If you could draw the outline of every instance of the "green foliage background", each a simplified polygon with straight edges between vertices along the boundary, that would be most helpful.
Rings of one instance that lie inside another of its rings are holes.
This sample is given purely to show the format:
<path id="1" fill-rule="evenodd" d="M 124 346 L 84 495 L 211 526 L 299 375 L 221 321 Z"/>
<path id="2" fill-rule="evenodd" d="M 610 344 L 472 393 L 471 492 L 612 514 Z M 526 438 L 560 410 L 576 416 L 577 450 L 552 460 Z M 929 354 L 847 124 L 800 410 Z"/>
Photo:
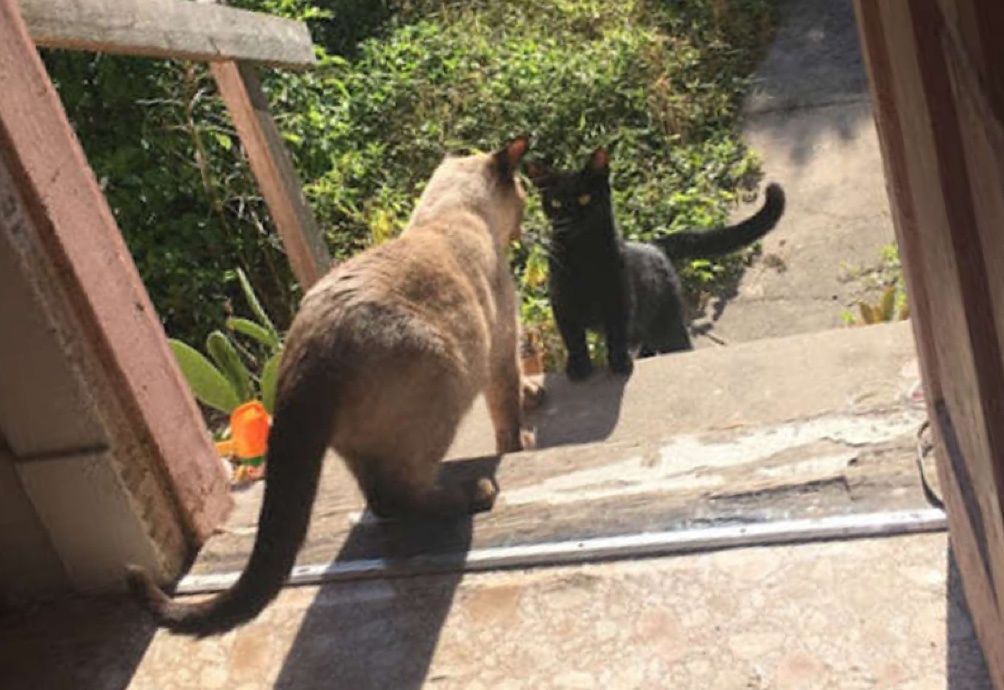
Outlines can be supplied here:
<path id="1" fill-rule="evenodd" d="M 735 129 L 738 108 L 757 58 L 771 35 L 773 8 L 771 0 L 624 0 L 509 0 L 453 2 L 425 0 L 242 0 L 231 4 L 309 21 L 320 66 L 306 73 L 265 71 L 262 80 L 333 255 L 341 259 L 400 231 L 425 180 L 445 150 L 461 147 L 492 148 L 514 133 L 533 133 L 535 152 L 559 165 L 580 166 L 591 148 L 612 145 L 616 204 L 623 233 L 636 238 L 691 227 L 707 227 L 724 222 L 738 195 L 757 181 L 757 159 L 741 144 Z M 300 294 L 213 83 L 204 65 L 48 51 L 43 55 L 170 335 L 199 343 L 228 316 L 228 301 L 241 293 L 232 269 L 242 266 L 279 328 L 287 326 Z M 523 289 L 523 320 L 549 344 L 556 342 L 545 297 L 544 219 L 533 197 L 526 219 L 524 245 L 515 249 L 514 262 Z M 742 256 L 719 263 L 697 261 L 683 268 L 685 281 L 693 294 L 712 288 L 742 269 Z M 555 365 L 560 348 L 549 348 L 549 364 Z"/>

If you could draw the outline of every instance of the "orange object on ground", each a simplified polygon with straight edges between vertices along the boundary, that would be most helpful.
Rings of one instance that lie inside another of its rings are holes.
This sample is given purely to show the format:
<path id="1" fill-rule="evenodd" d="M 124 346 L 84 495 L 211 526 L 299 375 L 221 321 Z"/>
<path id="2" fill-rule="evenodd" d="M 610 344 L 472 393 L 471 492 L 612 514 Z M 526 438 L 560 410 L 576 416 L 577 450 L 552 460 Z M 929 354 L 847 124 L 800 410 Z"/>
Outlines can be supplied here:
<path id="1" fill-rule="evenodd" d="M 234 446 L 235 455 L 241 459 L 254 458 L 266 455 L 269 428 L 269 415 L 260 401 L 249 401 L 239 406 L 232 411 L 230 420 L 231 436 Z"/>
<path id="2" fill-rule="evenodd" d="M 214 445 L 217 452 L 221 457 L 228 457 L 234 455 L 236 452 L 234 441 L 231 439 L 219 441 L 216 441 Z"/>

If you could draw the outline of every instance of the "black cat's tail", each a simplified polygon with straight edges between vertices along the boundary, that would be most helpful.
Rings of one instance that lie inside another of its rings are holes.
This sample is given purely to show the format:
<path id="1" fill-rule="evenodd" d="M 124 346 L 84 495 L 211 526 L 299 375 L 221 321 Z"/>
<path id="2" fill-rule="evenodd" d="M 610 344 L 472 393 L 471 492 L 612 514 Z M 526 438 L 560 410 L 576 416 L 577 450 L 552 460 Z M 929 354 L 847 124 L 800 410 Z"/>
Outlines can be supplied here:
<path id="1" fill-rule="evenodd" d="M 783 214 L 785 206 L 785 195 L 780 185 L 772 183 L 766 187 L 764 204 L 756 214 L 738 224 L 708 231 L 681 231 L 657 238 L 653 241 L 669 258 L 682 258 L 716 256 L 727 254 L 758 240 L 773 228 Z"/>
<path id="2" fill-rule="evenodd" d="M 176 603 L 164 593 L 145 570 L 137 566 L 127 566 L 127 582 L 131 590 L 154 615 L 160 625 L 173 631 L 201 637 L 225 632 L 252 619 L 277 596 L 290 571 L 307 532 L 323 459 L 332 432 L 336 393 L 324 363 L 316 360 L 314 366 L 296 356 L 287 345 L 279 381 L 274 419 L 269 435 L 264 494 L 254 546 L 246 568 L 231 588 L 206 601 L 195 603 Z M 287 368 L 289 358 L 300 360 Z"/>

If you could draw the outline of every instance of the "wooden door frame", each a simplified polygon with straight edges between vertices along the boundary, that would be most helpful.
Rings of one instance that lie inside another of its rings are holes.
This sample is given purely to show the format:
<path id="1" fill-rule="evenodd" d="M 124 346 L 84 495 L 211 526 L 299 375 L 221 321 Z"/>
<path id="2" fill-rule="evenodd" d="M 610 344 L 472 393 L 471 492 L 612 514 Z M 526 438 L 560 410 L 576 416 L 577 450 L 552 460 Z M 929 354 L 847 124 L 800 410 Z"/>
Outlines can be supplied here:
<path id="1" fill-rule="evenodd" d="M 1004 595 L 1004 374 L 1004 125 L 1004 6 L 994 0 L 854 0 L 868 70 L 891 207 L 905 273 L 929 413 L 935 435 L 940 478 L 949 519 L 952 548 L 958 560 L 966 596 L 994 685 L 1004 690 L 1004 621 L 1000 600 Z"/>
<path id="2" fill-rule="evenodd" d="M 81 360 L 83 385 L 94 387 L 93 402 L 111 440 L 106 449 L 119 484 L 150 537 L 166 553 L 152 569 L 164 580 L 178 575 L 187 551 L 199 546 L 225 518 L 232 504 L 229 488 L 197 406 L 168 347 L 165 334 L 110 209 L 39 56 L 37 46 L 208 61 L 298 279 L 305 290 L 327 270 L 330 259 L 254 70 L 257 64 L 306 69 L 315 63 L 314 47 L 305 23 L 208 3 L 173 0 L 0 0 L 0 163 L 13 171 L 14 189 L 0 189 L 0 220 L 18 252 L 19 267 L 33 283 L 65 335 L 67 357 Z"/>

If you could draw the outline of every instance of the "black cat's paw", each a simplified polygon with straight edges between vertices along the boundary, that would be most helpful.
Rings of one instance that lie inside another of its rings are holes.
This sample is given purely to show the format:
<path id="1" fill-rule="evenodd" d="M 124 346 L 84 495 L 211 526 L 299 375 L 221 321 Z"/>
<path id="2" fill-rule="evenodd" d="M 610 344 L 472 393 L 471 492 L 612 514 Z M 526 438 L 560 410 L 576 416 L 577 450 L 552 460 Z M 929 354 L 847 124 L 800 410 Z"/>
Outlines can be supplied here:
<path id="1" fill-rule="evenodd" d="M 617 375 L 625 376 L 629 376 L 632 374 L 634 365 L 631 356 L 625 353 L 626 354 L 608 357 L 609 367 L 611 372 Z"/>
<path id="2" fill-rule="evenodd" d="M 588 358 L 570 358 L 566 366 L 566 375 L 572 381 L 580 381 L 589 377 L 593 369 L 591 362 Z"/>

